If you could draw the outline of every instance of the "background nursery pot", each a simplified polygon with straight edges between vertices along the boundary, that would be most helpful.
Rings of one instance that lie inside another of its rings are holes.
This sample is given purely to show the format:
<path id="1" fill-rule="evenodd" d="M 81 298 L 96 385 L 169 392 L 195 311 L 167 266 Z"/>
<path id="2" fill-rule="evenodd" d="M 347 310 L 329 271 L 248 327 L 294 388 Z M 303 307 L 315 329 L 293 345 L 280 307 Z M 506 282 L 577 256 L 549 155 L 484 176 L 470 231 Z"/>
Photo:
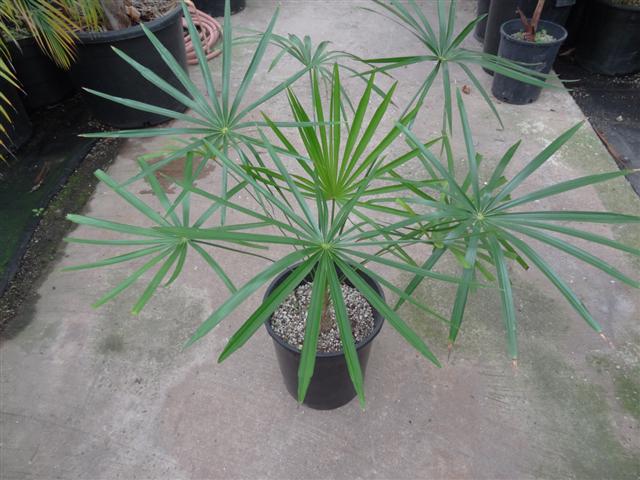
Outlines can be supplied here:
<path id="1" fill-rule="evenodd" d="M 579 64 L 590 71 L 606 75 L 623 75 L 640 71 L 640 3 L 634 6 L 602 0 L 594 0 L 587 5 L 586 17 L 581 26 L 580 37 L 576 53 L 576 58 Z"/>
<path id="2" fill-rule="evenodd" d="M 194 4 L 198 10 L 202 11 L 213 17 L 222 17 L 224 13 L 225 0 L 194 0 Z M 230 13 L 233 14 L 240 12 L 246 7 L 246 0 L 231 0 L 230 5 Z"/>
<path id="3" fill-rule="evenodd" d="M 566 38 L 567 33 L 564 27 L 548 21 L 539 21 L 538 30 L 545 30 L 557 40 L 544 43 L 539 43 L 516 39 L 511 37 L 512 34 L 522 31 L 523 26 L 519 18 L 504 23 L 501 28 L 501 40 L 498 55 L 509 60 L 523 63 L 533 69 L 545 74 L 549 73 L 562 43 Z M 498 99 L 507 103 L 520 105 L 534 102 L 540 95 L 542 88 L 518 81 L 496 73 L 492 85 L 492 93 Z"/>
<path id="4" fill-rule="evenodd" d="M 42 52 L 32 36 L 18 40 L 19 50 L 13 43 L 9 44 L 12 62 L 24 93 L 23 102 L 27 110 L 31 111 L 57 103 L 72 94 L 75 89 L 67 74 Z"/>
<path id="5" fill-rule="evenodd" d="M 85 87 L 111 95 L 139 101 L 175 111 L 185 111 L 185 106 L 146 80 L 112 50 L 112 46 L 116 47 L 138 62 L 147 67 L 176 88 L 184 92 L 183 88 L 147 38 L 141 27 L 138 25 L 120 30 L 103 32 L 79 33 L 78 59 L 70 71 L 71 78 L 78 87 Z M 165 116 L 133 109 L 88 93 L 84 97 L 93 115 L 102 122 L 115 127 L 124 128 L 141 127 L 158 124 L 170 119 Z M 181 9 L 177 7 L 161 17 L 144 25 L 157 36 L 186 72 L 186 55 L 183 34 Z"/>
<path id="6" fill-rule="evenodd" d="M 345 357 L 343 352 L 317 352 L 314 372 L 303 404 L 312 408 L 322 410 L 335 409 L 348 403 L 357 396 L 349 375 Z M 301 354 L 299 350 L 286 342 L 275 333 L 271 326 L 271 317 L 264 323 L 268 333 L 272 337 L 280 369 L 288 392 L 297 400 L 298 384 L 298 371 Z M 363 375 L 365 373 L 372 342 L 381 330 L 384 319 L 377 310 L 372 307 L 374 319 L 374 328 L 371 334 L 363 341 L 355 344 Z M 272 281 L 265 294 L 265 299 L 288 277 L 298 265 L 287 269 Z M 379 284 L 361 271 L 356 271 L 377 293 L 384 301 L 384 294 Z M 309 277 L 307 281 L 313 279 Z"/>

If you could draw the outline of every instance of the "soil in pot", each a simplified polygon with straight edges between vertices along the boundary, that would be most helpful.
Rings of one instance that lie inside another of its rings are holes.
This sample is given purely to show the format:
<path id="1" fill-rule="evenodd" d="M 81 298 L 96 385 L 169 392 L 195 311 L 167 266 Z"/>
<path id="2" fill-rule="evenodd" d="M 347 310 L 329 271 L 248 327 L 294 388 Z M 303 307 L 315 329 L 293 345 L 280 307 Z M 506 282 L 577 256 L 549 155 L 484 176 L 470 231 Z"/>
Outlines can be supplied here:
<path id="1" fill-rule="evenodd" d="M 311 274 L 295 291 L 296 298 L 288 297 L 265 323 L 266 329 L 273 341 L 279 365 L 287 391 L 297 400 L 298 374 L 306 317 L 302 303 L 309 303 L 305 299 L 310 293 L 309 283 L 313 280 Z M 339 331 L 334 327 L 335 331 L 327 333 L 320 348 L 326 350 L 317 352 L 314 372 L 303 404 L 315 409 L 334 409 L 346 404 L 357 396 L 351 381 L 339 338 Z M 356 343 L 356 349 L 362 372 L 364 377 L 372 342 L 382 328 L 384 320 L 378 311 L 374 309 L 350 283 L 346 282 L 343 287 L 345 301 Z M 273 281 L 265 294 L 265 298 L 292 273 L 292 269 L 288 269 Z M 379 284 L 362 272 L 358 273 L 384 301 L 384 295 Z M 291 322 L 291 318 L 298 319 Z"/>
<path id="2" fill-rule="evenodd" d="M 301 350 L 303 346 L 307 315 L 311 300 L 312 284 L 305 282 L 296 289 L 280 306 L 273 314 L 271 320 L 271 326 L 276 334 L 290 345 Z M 373 332 L 374 324 L 373 312 L 370 304 L 358 290 L 346 284 L 342 284 L 342 291 L 355 342 L 360 343 Z M 328 331 L 320 331 L 317 348 L 321 352 L 342 352 L 342 344 L 335 318 L 335 310 L 331 302 L 328 311 L 331 327 Z"/>
<path id="3" fill-rule="evenodd" d="M 526 64 L 529 68 L 545 74 L 550 72 L 560 47 L 567 35 L 566 30 L 561 26 L 548 21 L 540 21 L 538 25 L 539 32 L 546 32 L 541 39 L 548 40 L 534 42 L 523 40 L 517 38 L 522 30 L 522 23 L 518 18 L 504 23 L 501 29 L 501 41 L 498 55 L 509 60 Z M 496 73 L 492 85 L 492 93 L 498 99 L 507 103 L 520 105 L 534 102 L 540 95 L 542 88 L 521 82 Z"/>

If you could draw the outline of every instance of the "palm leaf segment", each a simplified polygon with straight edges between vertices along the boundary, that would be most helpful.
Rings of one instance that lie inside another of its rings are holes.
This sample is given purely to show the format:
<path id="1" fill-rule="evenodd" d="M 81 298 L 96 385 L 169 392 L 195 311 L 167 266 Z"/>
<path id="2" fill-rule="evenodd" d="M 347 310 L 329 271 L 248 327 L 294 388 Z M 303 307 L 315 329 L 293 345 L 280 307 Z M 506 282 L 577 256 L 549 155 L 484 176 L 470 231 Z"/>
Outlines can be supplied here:
<path id="1" fill-rule="evenodd" d="M 380 11 L 366 9 L 388 18 L 412 33 L 427 50 L 427 54 L 385 58 L 371 58 L 364 61 L 368 63 L 382 65 L 373 70 L 380 72 L 386 72 L 409 65 L 425 62 L 435 63 L 433 67 L 409 103 L 405 113 L 415 105 L 421 105 L 437 77 L 441 76 L 444 94 L 443 131 L 451 131 L 453 122 L 450 71 L 451 66 L 455 65 L 462 69 L 488 105 L 502 126 L 502 122 L 493 102 L 479 80 L 468 66 L 475 63 L 486 69 L 529 84 L 545 88 L 555 88 L 544 81 L 551 77 L 506 59 L 486 53 L 469 50 L 460 46 L 473 29 L 486 15 L 481 16 L 468 23 L 456 36 L 455 25 L 457 0 L 436 0 L 438 11 L 438 28 L 433 28 L 427 17 L 414 0 L 409 0 L 408 4 L 399 0 L 390 0 L 389 5 L 381 0 L 372 0 L 384 10 Z"/>
<path id="2" fill-rule="evenodd" d="M 457 100 L 467 152 L 468 170 L 464 182 L 458 183 L 451 168 L 445 168 L 430 151 L 422 147 L 415 135 L 402 125 L 397 125 L 405 132 L 409 146 L 419 148 L 431 178 L 441 178 L 443 183 L 430 185 L 432 195 L 440 195 L 440 201 L 434 202 L 431 195 L 412 200 L 442 213 L 440 223 L 448 225 L 444 236 L 435 242 L 436 248 L 421 268 L 433 268 L 446 251 L 452 252 L 463 266 L 462 281 L 458 287 L 450 321 L 449 342 L 454 343 L 461 325 L 472 280 L 480 273 L 489 279 L 494 279 L 485 265 L 490 263 L 495 267 L 502 303 L 502 314 L 505 326 L 509 354 L 515 360 L 517 356 L 516 319 L 507 261 L 514 260 L 527 270 L 529 262 L 536 266 L 587 323 L 598 333 L 603 330 L 578 296 L 537 251 L 527 243 L 527 239 L 532 239 L 576 258 L 605 272 L 625 284 L 639 288 L 639 283 L 596 256 L 552 234 L 555 233 L 620 250 L 635 256 L 640 256 L 640 250 L 588 231 L 563 225 L 567 222 L 576 223 L 600 223 L 615 224 L 640 223 L 640 217 L 609 212 L 555 211 L 517 211 L 516 207 L 629 174 L 627 170 L 587 176 L 559 183 L 511 199 L 511 194 L 572 137 L 582 124 L 577 124 L 562 134 L 537 155 L 509 181 L 502 175 L 519 147 L 519 141 L 505 153 L 486 184 L 480 183 L 478 168 L 481 158 L 476 152 L 462 97 L 458 90 Z M 405 294 L 410 295 L 423 279 L 416 277 L 405 289 Z M 448 165 L 454 164 L 451 149 L 447 147 Z M 429 241 L 434 243 L 434 237 L 430 234 Z M 401 298 L 395 308 L 405 301 Z M 418 229 L 413 234 L 423 235 Z"/>

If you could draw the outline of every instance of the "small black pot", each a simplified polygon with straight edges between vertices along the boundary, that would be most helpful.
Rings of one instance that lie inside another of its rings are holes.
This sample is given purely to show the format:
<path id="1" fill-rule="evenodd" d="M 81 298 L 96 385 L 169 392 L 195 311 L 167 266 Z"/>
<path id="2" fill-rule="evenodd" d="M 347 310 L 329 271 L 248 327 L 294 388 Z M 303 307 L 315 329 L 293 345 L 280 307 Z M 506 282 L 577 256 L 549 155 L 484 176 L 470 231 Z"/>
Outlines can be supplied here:
<path id="1" fill-rule="evenodd" d="M 19 49 L 13 42 L 9 44 L 11 60 L 16 72 L 17 77 L 24 92 L 23 102 L 28 111 L 33 111 L 59 102 L 73 94 L 76 90 L 66 72 L 59 67 L 41 51 L 33 37 L 18 40 Z"/>
<path id="2" fill-rule="evenodd" d="M 0 128 L 0 139 L 4 145 L 12 151 L 16 151 L 26 143 L 30 138 L 32 134 L 32 125 L 27 112 L 21 100 L 18 90 L 4 79 L 0 78 L 0 92 L 6 97 L 10 104 L 9 106 L 2 98 L 0 101 L 11 120 L 10 122 L 2 115 L 0 115 L 0 125 L 5 128 L 3 132 Z M 0 154 L 6 158 L 5 152 L 0 151 Z"/>
<path id="3" fill-rule="evenodd" d="M 576 59 L 580 65 L 592 72 L 607 75 L 623 75 L 640 71 L 640 7 L 624 6 L 613 5 L 603 0 L 593 0 L 587 7 L 586 16 L 581 27 L 579 40 L 576 50 Z"/>
<path id="4" fill-rule="evenodd" d="M 314 372 L 303 404 L 315 409 L 322 410 L 335 409 L 348 403 L 357 395 L 350 378 L 344 354 L 340 352 L 329 353 L 317 352 Z M 301 351 L 287 343 L 274 332 L 271 326 L 271 317 L 265 323 L 266 330 L 273 340 L 280 369 L 288 392 L 297 400 L 298 380 L 298 370 Z M 373 309 L 374 329 L 370 336 L 356 345 L 360 365 L 364 376 L 373 339 L 378 335 L 384 322 L 383 318 L 377 310 Z M 265 294 L 265 299 L 270 295 L 272 291 L 286 279 L 297 266 L 285 270 L 269 286 Z M 384 294 L 379 284 L 373 279 L 362 272 L 356 271 L 377 293 L 384 301 Z M 304 281 L 312 281 L 311 275 Z"/>
<path id="5" fill-rule="evenodd" d="M 549 73 L 552 67 L 561 45 L 566 38 L 567 32 L 562 26 L 546 21 L 539 21 L 538 29 L 544 29 L 557 40 L 546 43 L 537 43 L 513 39 L 511 35 L 522 30 L 521 20 L 517 19 L 503 23 L 501 30 L 501 39 L 498 56 L 514 61 L 524 63 L 530 68 L 542 73 Z M 492 85 L 492 93 L 498 99 L 507 103 L 520 105 L 534 102 L 540 95 L 542 88 L 524 83 L 496 73 Z"/>
<path id="6" fill-rule="evenodd" d="M 474 36 L 481 44 L 484 40 L 487 22 L 487 17 L 486 17 L 476 25 L 474 32 Z M 488 14 L 490 6 L 491 0 L 478 0 L 477 11 L 477 16 Z"/>
<path id="7" fill-rule="evenodd" d="M 224 16 L 224 12 L 225 0 L 194 0 L 194 3 L 197 9 L 202 11 L 207 14 L 214 17 L 220 17 Z M 241 11 L 246 7 L 246 0 L 230 0 L 230 9 L 232 15 Z"/>
<path id="8" fill-rule="evenodd" d="M 497 55 L 501 39 L 501 35 L 500 30 L 502 25 L 510 19 L 519 18 L 516 12 L 518 7 L 529 19 L 533 14 L 538 0 L 491 0 L 484 41 L 483 52 Z M 544 7 L 540 18 L 560 25 L 564 25 L 576 0 L 547 0 Z M 494 74 L 486 69 L 487 73 Z"/>
<path id="9" fill-rule="evenodd" d="M 115 96 L 132 99 L 179 112 L 186 110 L 185 106 L 138 74 L 132 67 L 113 52 L 111 47 L 115 46 L 184 93 L 184 89 L 138 25 L 121 30 L 104 32 L 79 33 L 78 59 L 70 71 L 71 78 L 78 87 L 86 87 Z M 124 128 L 144 127 L 168 121 L 168 117 L 153 113 L 149 113 L 123 106 L 91 94 L 87 93 L 83 96 L 93 115 L 102 122 L 115 127 Z M 186 71 L 186 56 L 182 25 L 182 10 L 178 7 L 161 17 L 145 24 L 157 37 Z"/>

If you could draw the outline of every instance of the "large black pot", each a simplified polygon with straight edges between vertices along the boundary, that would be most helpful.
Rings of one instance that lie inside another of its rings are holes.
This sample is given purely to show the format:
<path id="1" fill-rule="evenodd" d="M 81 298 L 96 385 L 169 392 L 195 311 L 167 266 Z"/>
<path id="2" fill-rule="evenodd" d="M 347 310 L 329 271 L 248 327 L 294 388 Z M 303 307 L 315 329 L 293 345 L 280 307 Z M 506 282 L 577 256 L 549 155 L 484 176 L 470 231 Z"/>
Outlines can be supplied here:
<path id="1" fill-rule="evenodd" d="M 9 106 L 4 99 L 0 99 L 3 107 L 10 118 L 10 122 L 0 113 L 0 124 L 5 130 L 0 129 L 0 139 L 6 148 L 16 151 L 28 141 L 32 133 L 32 125 L 26 110 L 21 100 L 18 90 L 4 79 L 0 78 L 0 93 L 6 97 L 10 104 Z M 0 151 L 0 155 L 5 156 L 5 152 Z"/>
<path id="2" fill-rule="evenodd" d="M 334 409 L 346 404 L 356 397 L 356 392 L 350 379 L 345 357 L 342 352 L 335 352 L 329 353 L 317 352 L 314 373 L 307 392 L 304 404 L 312 408 L 322 410 Z M 298 370 L 301 352 L 280 338 L 273 330 L 269 319 L 264 323 L 267 331 L 273 340 L 280 369 L 288 392 L 297 400 L 298 382 Z M 370 336 L 356 345 L 360 365 L 364 376 L 373 339 L 377 336 L 382 327 L 384 320 L 378 311 L 373 308 L 374 322 L 374 329 Z M 295 266 L 288 269 L 278 276 L 269 286 L 265 294 L 265 298 L 292 273 Z M 384 301 L 384 294 L 379 284 L 370 277 L 362 272 L 358 271 L 359 275 L 377 292 Z M 311 275 L 304 281 L 312 281 Z"/>
<path id="3" fill-rule="evenodd" d="M 511 35 L 522 30 L 522 25 L 519 19 L 503 23 L 501 30 L 501 39 L 498 56 L 514 61 L 528 64 L 529 68 L 546 74 L 550 71 L 563 41 L 566 39 L 567 33 L 564 27 L 548 21 L 540 21 L 538 28 L 544 29 L 557 40 L 546 43 L 537 43 L 514 39 Z M 520 105 L 534 102 L 540 95 L 542 88 L 524 83 L 496 73 L 492 85 L 492 93 L 498 99 L 507 103 Z"/>
<path id="4" fill-rule="evenodd" d="M 19 49 L 12 41 L 9 45 L 11 60 L 24 93 L 23 102 L 28 111 L 33 111 L 60 102 L 75 92 L 75 88 L 65 71 L 60 68 L 41 51 L 33 37 L 18 40 Z"/>
<path id="5" fill-rule="evenodd" d="M 224 16 L 224 12 L 225 0 L 194 0 L 194 3 L 197 9 L 202 11 L 213 17 L 220 17 Z M 246 7 L 246 0 L 230 0 L 230 9 L 232 15 L 241 11 Z"/>
<path id="6" fill-rule="evenodd" d="M 487 17 L 486 17 L 476 25 L 474 32 L 474 36 L 481 44 L 484 40 L 487 22 Z M 477 16 L 488 14 L 491 0 L 478 0 L 477 11 Z"/>
<path id="7" fill-rule="evenodd" d="M 501 36 L 500 31 L 502 24 L 511 19 L 519 18 L 516 12 L 518 7 L 529 19 L 533 14 L 538 0 L 491 0 L 485 33 L 483 51 L 486 53 L 497 54 L 499 48 Z M 564 25 L 576 0 L 547 0 L 544 7 L 540 18 L 560 25 Z"/>
<path id="8" fill-rule="evenodd" d="M 576 59 L 580 65 L 590 71 L 606 75 L 621 75 L 633 73 L 640 70 L 640 6 L 618 6 L 603 0 L 593 0 L 587 6 L 586 17 L 583 22 L 576 52 Z"/>
<path id="9" fill-rule="evenodd" d="M 136 100 L 175 111 L 186 111 L 185 106 L 138 74 L 132 67 L 112 51 L 111 47 L 115 46 L 184 93 L 184 89 L 138 25 L 133 27 L 115 31 L 84 33 L 79 33 L 78 59 L 70 71 L 71 78 L 78 87 L 86 87 L 115 96 Z M 160 123 L 170 119 L 165 116 L 133 109 L 101 98 L 86 92 L 84 97 L 93 115 L 102 122 L 115 127 L 124 128 L 143 127 Z M 186 56 L 182 25 L 182 10 L 178 7 L 162 17 L 145 24 L 157 37 L 186 71 Z"/>

